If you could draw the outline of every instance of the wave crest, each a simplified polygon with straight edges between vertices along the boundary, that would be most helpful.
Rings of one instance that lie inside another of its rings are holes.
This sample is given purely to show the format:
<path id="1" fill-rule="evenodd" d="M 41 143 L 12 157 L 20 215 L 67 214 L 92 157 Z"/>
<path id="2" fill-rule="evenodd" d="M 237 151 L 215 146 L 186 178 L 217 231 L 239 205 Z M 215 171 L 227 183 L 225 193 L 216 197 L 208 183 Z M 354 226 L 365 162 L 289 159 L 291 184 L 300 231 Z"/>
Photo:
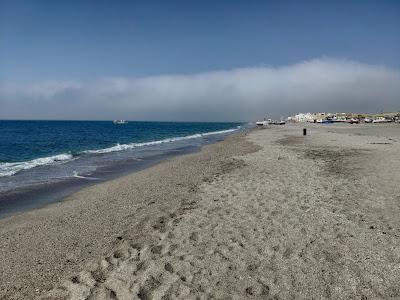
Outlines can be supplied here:
<path id="1" fill-rule="evenodd" d="M 204 136 L 229 133 L 238 130 L 239 128 L 235 129 L 230 129 L 218 131 L 209 132 L 190 135 L 186 136 L 178 137 L 168 138 L 161 140 L 146 142 L 140 143 L 118 144 L 114 146 L 107 148 L 95 150 L 89 150 L 83 151 L 83 153 L 90 154 L 101 154 L 120 151 L 133 149 L 139 147 L 156 145 L 160 144 L 173 142 L 190 139 L 200 138 Z"/>
<path id="2" fill-rule="evenodd" d="M 67 161 L 73 159 L 73 155 L 65 153 L 66 154 L 61 154 L 47 157 L 39 158 L 28 161 L 17 162 L 11 163 L 0 163 L 0 177 L 4 177 L 13 175 L 20 171 L 30 169 L 39 166 L 53 164 L 58 162 L 62 162 Z"/>

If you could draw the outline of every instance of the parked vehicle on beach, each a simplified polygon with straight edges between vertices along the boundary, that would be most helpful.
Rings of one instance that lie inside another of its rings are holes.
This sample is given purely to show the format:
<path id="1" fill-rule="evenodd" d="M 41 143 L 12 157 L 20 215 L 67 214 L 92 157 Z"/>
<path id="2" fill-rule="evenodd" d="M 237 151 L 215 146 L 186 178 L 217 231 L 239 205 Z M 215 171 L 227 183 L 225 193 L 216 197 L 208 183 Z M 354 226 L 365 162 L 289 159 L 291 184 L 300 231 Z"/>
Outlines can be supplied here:
<path id="1" fill-rule="evenodd" d="M 258 126 L 267 126 L 268 125 L 268 121 L 264 121 L 266 120 L 262 121 L 257 121 L 256 124 Z"/>
<path id="2" fill-rule="evenodd" d="M 378 117 L 378 118 L 373 120 L 372 123 L 388 123 L 392 122 L 392 120 L 384 118 L 385 117 Z"/>
<path id="3" fill-rule="evenodd" d="M 271 119 L 267 119 L 267 117 L 263 117 L 265 118 L 262 120 L 257 120 L 256 125 L 259 126 L 265 127 L 266 126 L 272 124 L 272 120 Z"/>
<path id="4" fill-rule="evenodd" d="M 333 117 L 332 122 L 337 123 L 344 123 L 348 121 L 347 119 L 343 118 L 336 118 L 338 117 L 334 118 Z"/>
<path id="5" fill-rule="evenodd" d="M 360 124 L 359 119 L 355 118 L 353 118 L 349 120 L 348 123 L 353 124 L 359 124 L 359 122 Z"/>
<path id="6" fill-rule="evenodd" d="M 328 124 L 333 123 L 332 119 L 328 119 L 328 118 L 326 119 L 318 119 L 317 118 L 316 123 L 323 124 Z"/>
<path id="7" fill-rule="evenodd" d="M 366 123 L 371 123 L 374 121 L 370 118 L 365 118 L 364 121 Z"/>
<path id="8" fill-rule="evenodd" d="M 279 120 L 281 121 L 277 121 L 276 120 L 275 125 L 284 125 L 287 123 L 283 120 Z"/>
<path id="9" fill-rule="evenodd" d="M 268 122 L 270 123 L 268 124 L 275 125 L 285 125 L 286 123 L 282 118 L 280 121 L 276 120 Z"/>

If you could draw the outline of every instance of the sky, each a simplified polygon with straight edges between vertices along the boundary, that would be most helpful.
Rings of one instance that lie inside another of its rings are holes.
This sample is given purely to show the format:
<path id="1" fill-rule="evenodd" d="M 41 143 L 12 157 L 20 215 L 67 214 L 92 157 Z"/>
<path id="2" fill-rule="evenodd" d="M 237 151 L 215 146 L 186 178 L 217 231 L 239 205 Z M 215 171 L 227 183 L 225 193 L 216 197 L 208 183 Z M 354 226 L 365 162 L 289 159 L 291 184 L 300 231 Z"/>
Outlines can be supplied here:
<path id="1" fill-rule="evenodd" d="M 250 121 L 267 115 L 275 117 L 302 111 L 346 111 L 367 112 L 400 110 L 400 1 L 157 1 L 39 1 L 0 0 L 0 119 L 106 119 L 196 121 Z"/>

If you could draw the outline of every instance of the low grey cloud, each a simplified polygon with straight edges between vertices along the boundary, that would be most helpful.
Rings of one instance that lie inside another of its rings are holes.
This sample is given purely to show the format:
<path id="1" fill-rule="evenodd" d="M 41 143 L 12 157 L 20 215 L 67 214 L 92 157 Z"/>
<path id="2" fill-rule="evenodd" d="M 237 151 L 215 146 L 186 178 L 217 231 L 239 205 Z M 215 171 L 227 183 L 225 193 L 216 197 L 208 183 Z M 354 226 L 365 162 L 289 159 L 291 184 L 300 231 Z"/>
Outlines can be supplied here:
<path id="1" fill-rule="evenodd" d="M 112 119 L 121 118 L 129 120 L 221 121 L 244 121 L 257 119 L 266 116 L 277 117 L 297 112 L 320 111 L 344 111 L 363 112 L 394 111 L 400 110 L 400 71 L 386 67 L 357 63 L 352 61 L 323 58 L 302 62 L 294 65 L 279 67 L 253 67 L 186 75 L 167 75 L 138 78 L 104 78 L 91 81 L 50 81 L 28 84 L 0 83 L 0 119 Z"/>

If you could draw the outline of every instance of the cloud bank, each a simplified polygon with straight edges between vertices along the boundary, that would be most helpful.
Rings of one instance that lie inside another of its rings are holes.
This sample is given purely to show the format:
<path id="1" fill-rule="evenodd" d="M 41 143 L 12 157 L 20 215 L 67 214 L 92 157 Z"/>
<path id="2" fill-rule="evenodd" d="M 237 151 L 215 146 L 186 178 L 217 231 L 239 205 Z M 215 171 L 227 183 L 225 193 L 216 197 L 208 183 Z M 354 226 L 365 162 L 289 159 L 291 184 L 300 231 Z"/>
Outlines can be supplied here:
<path id="1" fill-rule="evenodd" d="M 294 65 L 281 67 L 254 67 L 187 75 L 168 75 L 137 78 L 106 78 L 90 81 L 50 81 L 27 84 L 0 83 L 0 119 L 101 119 L 154 120 L 196 121 L 244 121 L 257 119 L 266 116 L 277 117 L 297 112 L 316 111 L 350 111 L 357 112 L 396 111 L 400 110 L 400 71 L 385 67 L 358 63 L 350 61 L 323 58 L 302 62 Z"/>

